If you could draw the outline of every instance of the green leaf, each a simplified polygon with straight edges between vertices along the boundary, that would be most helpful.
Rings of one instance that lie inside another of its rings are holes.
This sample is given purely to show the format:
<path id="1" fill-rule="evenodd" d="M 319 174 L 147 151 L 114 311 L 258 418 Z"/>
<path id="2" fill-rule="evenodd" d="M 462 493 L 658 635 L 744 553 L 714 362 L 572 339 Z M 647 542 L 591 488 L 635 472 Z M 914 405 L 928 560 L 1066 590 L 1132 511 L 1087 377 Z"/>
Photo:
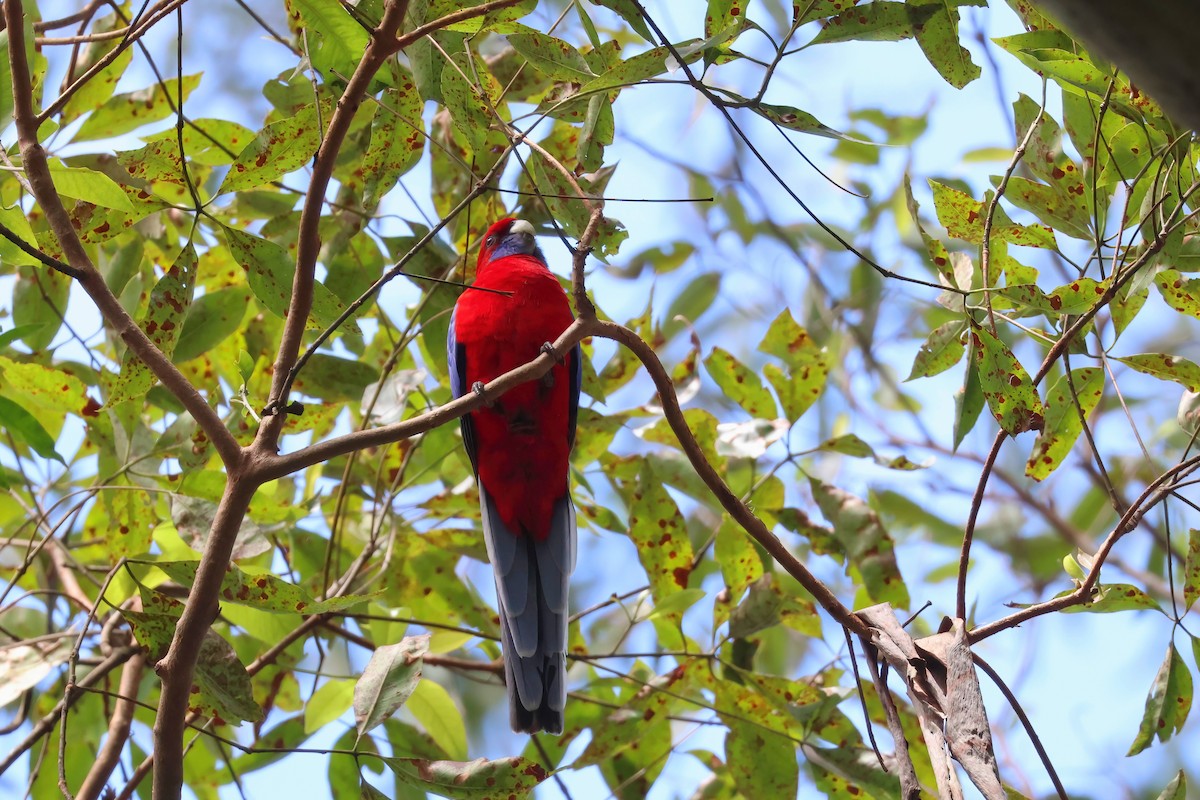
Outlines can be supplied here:
<path id="1" fill-rule="evenodd" d="M 209 292 L 195 299 L 187 313 L 172 356 L 175 363 L 183 363 L 206 353 L 238 330 L 250 304 L 251 293 L 246 286 L 233 286 Z"/>
<path id="2" fill-rule="evenodd" d="M 1172 642 L 1168 647 L 1166 655 L 1152 684 L 1146 701 L 1144 715 L 1135 738 L 1126 756 L 1136 755 L 1151 745 L 1156 736 L 1160 742 L 1165 742 L 1182 729 L 1190 710 L 1193 694 L 1193 686 L 1191 673 Z"/>
<path id="3" fill-rule="evenodd" d="M 1184 314 L 1200 319 L 1200 279 L 1191 279 L 1183 278 L 1179 271 L 1174 269 L 1165 269 L 1154 276 L 1154 282 L 1165 302 L 1172 308 Z"/>
<path id="4" fill-rule="evenodd" d="M 194 691 L 189 698 L 188 711 L 199 713 L 223 724 L 236 724 L 242 721 L 257 722 L 263 718 L 263 710 L 254 700 L 250 677 L 229 642 L 210 628 L 206 632 L 200 648 L 194 674 L 195 685 L 200 691 Z"/>
<path id="5" fill-rule="evenodd" d="M 407 701 L 407 707 L 426 731 L 446 754 L 457 759 L 465 758 L 467 751 L 467 743 L 465 726 L 463 718 L 447 691 L 440 685 L 432 681 L 426 680 L 417 683 Z"/>
<path id="6" fill-rule="evenodd" d="M 562 40 L 531 29 L 524 33 L 507 35 L 507 42 L 537 70 L 556 80 L 582 84 L 596 77 L 588 63 L 576 48 Z"/>
<path id="7" fill-rule="evenodd" d="M 633 0 L 591 0 L 592 4 L 601 6 L 616 12 L 637 33 L 648 42 L 654 43 L 655 39 L 644 20 L 638 3 Z"/>
<path id="8" fill-rule="evenodd" d="M 758 724 L 726 718 L 729 729 L 724 744 L 729 771 L 741 796 L 748 798 L 789 798 L 797 796 L 799 771 L 795 746 L 790 739 Z"/>
<path id="9" fill-rule="evenodd" d="M 630 86 L 664 73 L 675 64 L 674 57 L 666 46 L 660 46 L 625 60 L 607 72 L 583 84 L 577 91 L 577 95 L 584 96 L 594 93 Z M 674 44 L 674 48 L 683 58 L 684 63 L 691 64 L 703 57 L 702 40 L 693 39 Z"/>
<path id="10" fill-rule="evenodd" d="M 285 317 L 290 306 L 292 282 L 295 270 L 294 260 L 284 248 L 270 241 L 231 227 L 223 227 L 230 251 L 234 258 L 247 272 L 249 286 L 258 300 L 270 311 L 280 318 Z M 332 325 L 346 306 L 322 283 L 314 282 L 312 312 L 306 326 L 309 330 L 321 330 Z M 361 337 L 361 331 L 354 320 L 350 319 L 345 324 L 345 329 Z"/>
<path id="11" fill-rule="evenodd" d="M 139 325 L 154 345 L 169 359 L 173 353 L 176 341 L 183 326 L 185 317 L 191 304 L 195 285 L 197 257 L 190 242 L 181 252 L 175 262 L 152 289 L 146 312 Z M 147 365 L 130 349 L 125 352 L 120 372 L 109 384 L 108 403 L 114 405 L 145 394 L 156 383 L 156 377 Z"/>
<path id="12" fill-rule="evenodd" d="M 1194 529 L 1189 530 L 1188 546 L 1185 560 L 1184 577 L 1184 592 L 1185 604 L 1182 610 L 1185 614 L 1200 596 L 1200 530 Z"/>
<path id="13" fill-rule="evenodd" d="M 322 135 L 316 104 L 303 106 L 294 116 L 267 124 L 238 155 L 217 191 L 217 195 L 266 185 L 300 168 L 310 161 L 318 149 Z"/>
<path id="14" fill-rule="evenodd" d="M 647 461 L 643 463 L 630 503 L 629 514 L 629 537 L 635 544 L 640 562 L 648 577 L 656 603 L 664 603 L 671 594 L 688 587 L 692 567 L 693 553 L 683 517 L 674 501 Z"/>
<path id="15" fill-rule="evenodd" d="M 17 204 L 10 208 L 6 208 L 0 205 L 0 222 L 19 239 L 35 250 L 41 250 L 23 210 Z M 16 265 L 39 266 L 42 262 L 19 247 L 9 240 L 8 236 L 0 236 L 0 258 L 5 264 Z"/>
<path id="16" fill-rule="evenodd" d="M 354 687 L 354 709 L 358 735 L 362 736 L 383 722 L 404 704 L 412 694 L 421 678 L 424 654 L 429 650 L 430 634 L 406 636 L 401 642 L 377 647 Z"/>
<path id="17" fill-rule="evenodd" d="M 1194 392 L 1200 392 L 1200 366 L 1186 359 L 1171 355 L 1158 353 L 1146 353 L 1123 357 L 1113 357 L 1118 361 L 1140 372 L 1158 378 L 1175 382 Z"/>
<path id="18" fill-rule="evenodd" d="M 796 107 L 769 104 L 760 102 L 751 106 L 751 110 L 781 127 L 799 132 L 876 147 L 874 143 L 847 135 L 820 122 L 815 116 Z M 746 99 L 734 94 L 733 99 Z"/>
<path id="19" fill-rule="evenodd" d="M 372 125 L 371 143 L 363 157 L 361 168 L 364 174 L 363 205 L 368 210 L 374 210 L 385 195 L 391 191 L 400 177 L 417 165 L 423 155 L 425 138 L 422 122 L 422 104 L 409 73 L 397 64 L 400 75 L 399 88 L 389 88 L 384 94 Z"/>
<path id="20" fill-rule="evenodd" d="M 966 348 L 961 336 L 967 325 L 961 320 L 953 320 L 937 327 L 930 334 L 919 350 L 906 381 L 910 381 L 920 377 L 929 377 L 942 373 L 959 362 Z"/>
<path id="21" fill-rule="evenodd" d="M 324 601 L 316 601 L 302 588 L 268 573 L 250 574 L 230 563 L 222 579 L 219 597 L 222 602 L 233 603 L 272 612 L 283 613 L 313 614 L 345 608 L 363 601 L 362 596 L 343 596 Z M 161 570 L 178 583 L 188 586 L 193 585 L 199 561 L 168 561 L 156 562 L 152 565 Z"/>
<path id="22" fill-rule="evenodd" d="M 1114 613 L 1135 610 L 1153 610 L 1162 613 L 1162 609 L 1158 602 L 1141 589 L 1130 584 L 1105 584 L 1097 587 L 1090 601 L 1082 605 L 1076 605 L 1064 609 L 1062 613 Z"/>
<path id="23" fill-rule="evenodd" d="M 981 70 L 971 59 L 970 54 L 959 42 L 959 18 L 958 5 L 986 6 L 986 0 L 957 0 L 950 2 L 943 0 L 908 0 L 907 8 L 913 23 L 913 30 L 919 45 L 929 61 L 943 78 L 958 90 L 980 76 Z"/>
<path id="24" fill-rule="evenodd" d="M 42 458 L 53 459 L 65 465 L 64 459 L 55 450 L 55 441 L 35 417 L 19 405 L 6 397 L 0 395 L 0 429 L 9 432 L 18 441 L 22 442 Z"/>
<path id="25" fill-rule="evenodd" d="M 764 568 L 763 562 L 756 549 L 753 541 L 743 528 L 726 515 L 718 528 L 714 550 L 714 556 L 720 566 L 723 578 L 733 598 L 738 598 L 746 588 L 763 576 Z"/>
<path id="26" fill-rule="evenodd" d="M 79 142 L 113 137 L 133 131 L 145 125 L 165 119 L 174 113 L 173 108 L 181 108 L 183 102 L 199 84 L 201 75 L 195 74 L 182 77 L 182 100 L 179 91 L 180 83 L 174 78 L 137 91 L 115 95 L 88 116 L 73 137 L 73 142 Z"/>
<path id="27" fill-rule="evenodd" d="M 126 212 L 133 212 L 133 207 L 121 186 L 103 173 L 84 168 L 73 168 L 51 161 L 49 167 L 50 173 L 54 180 L 55 187 L 62 195 L 103 207 Z"/>
<path id="28" fill-rule="evenodd" d="M 1091 240 L 1091 217 L 1087 202 L 1082 195 L 1064 195 L 1053 187 L 1014 175 L 1009 181 L 1004 197 L 1016 206 L 1036 216 L 1040 221 L 1065 234 L 1078 239 Z M 1083 186 L 1081 182 L 1078 187 L 1082 190 Z"/>
<path id="29" fill-rule="evenodd" d="M 22 340 L 31 351 L 38 352 L 48 349 L 59 331 L 67 309 L 72 280 L 57 271 L 26 266 L 16 269 L 16 285 L 14 289 L 11 310 L 13 323 L 31 332 L 22 336 Z"/>
<path id="30" fill-rule="evenodd" d="M 549 775 L 537 762 L 515 757 L 489 761 L 481 758 L 470 762 L 452 761 L 431 761 L 422 759 L 389 757 L 382 760 L 394 774 L 398 782 L 414 787 L 423 792 L 432 792 L 440 796 L 460 800 L 493 800 L 506 797 L 529 797 L 536 786 Z"/>
<path id="31" fill-rule="evenodd" d="M 1029 375 L 1008 348 L 986 328 L 972 322 L 973 351 L 978 363 L 980 388 L 994 417 L 1005 432 L 1012 436 L 1030 430 L 1042 430 L 1044 423 L 1044 409 Z"/>
<path id="32" fill-rule="evenodd" d="M 759 351 L 780 358 L 789 368 L 786 376 L 776 369 L 765 369 L 764 373 L 778 393 L 785 413 L 789 421 L 795 421 L 817 401 L 826 385 L 829 369 L 825 352 L 793 318 L 790 311 L 785 308 L 771 324 L 759 345 Z"/>
<path id="33" fill-rule="evenodd" d="M 939 220 L 951 236 L 975 244 L 982 244 L 986 211 L 985 203 L 973 199 L 966 193 L 931 179 L 929 184 L 933 193 L 935 209 Z M 1001 207 L 997 206 L 993 216 L 992 238 L 1013 244 L 1052 249 L 1057 247 L 1053 232 L 1048 228 L 1036 225 L 1026 226 L 1013 223 L 1007 216 Z"/>
<path id="34" fill-rule="evenodd" d="M 321 353 L 313 355 L 298 375 L 294 384 L 295 389 L 309 395 L 330 401 L 343 400 L 355 401 L 360 400 L 367 386 L 379 380 L 379 372 L 376 367 L 363 361 L 341 358 Z"/>
<path id="35" fill-rule="evenodd" d="M 1081 413 L 1085 418 L 1095 408 L 1102 396 L 1105 382 L 1104 371 L 1098 368 L 1080 368 L 1060 377 L 1046 395 L 1044 428 L 1037 437 L 1025 468 L 1026 475 L 1036 480 L 1042 480 L 1055 471 L 1069 452 L 1082 431 Z M 1074 396 L 1079 397 L 1077 409 Z M 1070 391 L 1073 383 L 1076 395 Z"/>
<path id="36" fill-rule="evenodd" d="M 719 347 L 714 347 L 704 361 L 706 369 L 726 396 L 736 402 L 752 417 L 758 419 L 772 419 L 777 415 L 775 402 L 757 374 L 741 363 L 735 356 Z"/>
<path id="37" fill-rule="evenodd" d="M 336 0 L 290 0 L 290 7 L 298 11 L 307 34 L 317 33 L 317 41 L 312 41 L 311 35 L 305 50 L 314 64 L 329 80 L 339 77 L 348 79 L 365 51 L 370 39 L 370 33 Z"/>
<path id="38" fill-rule="evenodd" d="M 861 576 L 862 585 L 872 602 L 888 602 L 899 608 L 907 608 L 910 600 L 895 557 L 893 540 L 884 527 L 877 513 L 862 500 L 834 486 L 810 477 L 809 482 L 814 498 L 826 519 L 832 524 L 836 539 L 851 566 L 855 567 Z"/>
<path id="39" fill-rule="evenodd" d="M 311 734 L 340 718 L 350 708 L 355 692 L 355 683 L 348 679 L 327 679 L 312 695 L 305 704 L 304 715 L 304 734 Z"/>
<path id="40" fill-rule="evenodd" d="M 809 44 L 831 43 L 855 40 L 862 41 L 898 41 L 912 37 L 914 33 L 907 3 L 888 0 L 876 0 L 867 4 L 848 8 L 824 22 L 822 29 Z"/>

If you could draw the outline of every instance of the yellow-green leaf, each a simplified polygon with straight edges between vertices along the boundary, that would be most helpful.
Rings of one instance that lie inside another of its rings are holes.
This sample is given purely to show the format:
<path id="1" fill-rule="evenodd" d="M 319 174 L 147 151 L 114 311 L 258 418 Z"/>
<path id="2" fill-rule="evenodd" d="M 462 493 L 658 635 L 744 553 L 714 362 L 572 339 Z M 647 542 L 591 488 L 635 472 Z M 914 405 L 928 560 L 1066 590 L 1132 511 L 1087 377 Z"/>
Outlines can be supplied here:
<path id="1" fill-rule="evenodd" d="M 1081 413 L 1085 418 L 1096 407 L 1103 393 L 1104 383 L 1104 373 L 1103 369 L 1089 367 L 1072 370 L 1069 380 L 1066 375 L 1059 378 L 1047 393 L 1046 397 L 1044 427 L 1037 437 L 1026 465 L 1026 475 L 1036 480 L 1042 480 L 1057 469 L 1071 449 L 1082 430 Z M 1071 394 L 1072 383 L 1076 394 Z M 1078 409 L 1075 401 L 1078 396 Z"/>
<path id="2" fill-rule="evenodd" d="M 1042 430 L 1044 422 L 1044 409 L 1029 375 L 1009 349 L 987 329 L 973 322 L 971 328 L 981 390 L 994 417 L 1004 431 L 1013 436 L 1028 430 Z"/>

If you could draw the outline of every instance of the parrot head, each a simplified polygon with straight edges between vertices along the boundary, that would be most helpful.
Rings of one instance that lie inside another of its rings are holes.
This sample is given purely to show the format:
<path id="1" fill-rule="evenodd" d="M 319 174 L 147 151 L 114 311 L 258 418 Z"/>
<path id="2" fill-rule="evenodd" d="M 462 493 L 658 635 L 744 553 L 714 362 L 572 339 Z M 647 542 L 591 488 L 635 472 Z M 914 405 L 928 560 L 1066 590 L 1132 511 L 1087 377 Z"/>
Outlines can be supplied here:
<path id="1" fill-rule="evenodd" d="M 480 247 L 477 265 L 477 270 L 481 270 L 491 262 L 508 256 L 519 255 L 533 256 L 544 263 L 544 258 L 536 242 L 533 226 L 526 220 L 507 218 L 495 223 L 489 228 Z"/>

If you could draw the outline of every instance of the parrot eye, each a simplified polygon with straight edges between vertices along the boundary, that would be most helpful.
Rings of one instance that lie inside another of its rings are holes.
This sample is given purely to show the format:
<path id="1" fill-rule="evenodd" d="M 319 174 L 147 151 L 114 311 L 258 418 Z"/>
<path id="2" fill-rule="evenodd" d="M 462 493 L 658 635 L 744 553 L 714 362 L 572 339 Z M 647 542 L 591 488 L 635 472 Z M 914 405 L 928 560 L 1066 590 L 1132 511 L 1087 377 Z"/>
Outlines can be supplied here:
<path id="1" fill-rule="evenodd" d="M 493 234 L 486 237 L 485 241 L 485 245 L 490 248 L 495 246 L 497 242 L 497 235 Z"/>

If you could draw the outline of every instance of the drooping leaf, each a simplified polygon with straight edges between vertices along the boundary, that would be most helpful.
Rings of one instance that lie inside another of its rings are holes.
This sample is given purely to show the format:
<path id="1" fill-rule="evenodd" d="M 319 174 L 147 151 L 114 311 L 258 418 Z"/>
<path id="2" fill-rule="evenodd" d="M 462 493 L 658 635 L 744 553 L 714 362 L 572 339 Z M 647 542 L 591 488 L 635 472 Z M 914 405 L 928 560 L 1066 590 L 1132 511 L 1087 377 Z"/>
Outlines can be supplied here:
<path id="1" fill-rule="evenodd" d="M 354 688 L 354 708 L 358 734 L 361 737 L 389 717 L 408 700 L 421 678 L 422 657 L 429 648 L 430 634 L 408 636 L 398 643 L 384 645 L 377 647 Z"/>
<path id="2" fill-rule="evenodd" d="M 863 588 L 872 602 L 888 602 L 899 608 L 909 607 L 909 593 L 900 574 L 894 551 L 894 543 L 875 511 L 862 500 L 837 487 L 810 477 L 809 482 L 815 500 L 823 515 L 833 526 L 835 536 L 850 566 L 860 574 Z"/>
<path id="3" fill-rule="evenodd" d="M 1095 408 L 1102 396 L 1104 385 L 1104 370 L 1097 368 L 1081 368 L 1059 378 L 1047 393 L 1046 397 L 1044 427 L 1034 444 L 1025 469 L 1026 475 L 1036 480 L 1042 480 L 1056 470 L 1073 447 L 1082 430 L 1081 416 L 1086 417 Z"/>
<path id="4" fill-rule="evenodd" d="M 966 326 L 961 320 L 952 320 L 935 328 L 920 348 L 915 359 L 909 375 L 905 380 L 910 381 L 920 377 L 929 377 L 945 371 L 960 361 L 967 345 L 961 339 Z"/>
<path id="5" fill-rule="evenodd" d="M 1190 671 L 1171 642 L 1168 647 L 1166 655 L 1152 683 L 1145 705 L 1144 715 L 1137 734 L 1126 755 L 1131 756 L 1141 752 L 1151 745 L 1155 738 L 1164 743 L 1181 730 L 1189 714 L 1193 696 L 1193 683 Z"/>
<path id="6" fill-rule="evenodd" d="M 971 328 L 974 345 L 973 352 L 977 359 L 979 380 L 982 393 L 1001 428 L 1011 436 L 1030 430 L 1042 431 L 1044 424 L 1044 408 L 1029 375 L 1008 348 L 988 330 L 973 322 Z"/>

